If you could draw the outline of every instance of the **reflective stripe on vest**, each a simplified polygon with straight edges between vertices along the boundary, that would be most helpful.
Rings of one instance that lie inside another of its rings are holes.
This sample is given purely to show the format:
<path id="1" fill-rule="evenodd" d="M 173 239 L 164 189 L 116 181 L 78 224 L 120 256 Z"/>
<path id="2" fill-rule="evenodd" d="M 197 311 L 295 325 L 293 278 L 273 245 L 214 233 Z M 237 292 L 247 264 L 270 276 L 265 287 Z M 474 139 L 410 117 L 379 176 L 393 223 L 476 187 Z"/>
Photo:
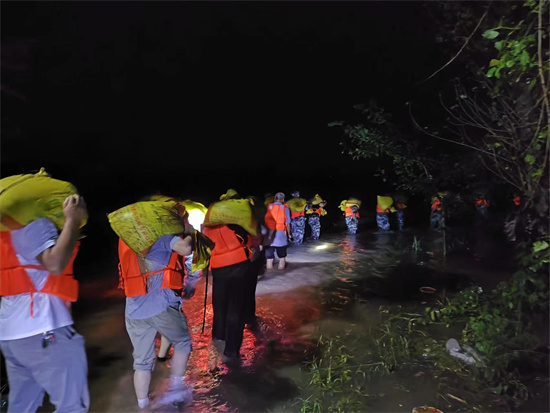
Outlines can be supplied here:
<path id="1" fill-rule="evenodd" d="M 132 250 L 119 238 L 119 288 L 124 289 L 126 297 L 133 297 L 147 294 L 147 277 L 161 273 L 163 273 L 162 289 L 179 289 L 183 288 L 183 266 L 179 254 L 173 252 L 170 257 L 170 261 L 166 267 L 157 271 L 142 273 L 139 264 L 139 260 L 137 254 Z"/>
<path id="2" fill-rule="evenodd" d="M 215 246 L 212 252 L 210 260 L 211 268 L 219 268 L 228 266 L 243 262 L 248 259 L 247 255 L 245 251 L 245 247 L 235 232 L 225 225 L 219 225 L 221 226 L 209 227 L 204 227 L 204 234 L 214 242 Z"/>
<path id="3" fill-rule="evenodd" d="M 43 288 L 39 291 L 35 288 L 31 278 L 26 269 L 34 269 L 46 271 L 41 265 L 24 265 L 20 264 L 11 240 L 11 233 L 7 231 L 1 231 L 0 236 L 0 296 L 11 296 L 26 293 L 44 293 L 54 295 L 68 301 L 73 302 L 77 301 L 78 295 L 78 283 L 73 276 L 73 262 L 76 257 L 80 243 L 76 243 L 73 253 L 66 267 L 60 275 L 48 274 L 46 282 Z"/>
<path id="4" fill-rule="evenodd" d="M 289 207 L 286 204 L 276 205 L 272 203 L 268 205 L 268 209 L 265 218 L 265 224 L 267 228 L 273 230 L 282 231 L 286 230 L 286 220 L 285 207 Z"/>

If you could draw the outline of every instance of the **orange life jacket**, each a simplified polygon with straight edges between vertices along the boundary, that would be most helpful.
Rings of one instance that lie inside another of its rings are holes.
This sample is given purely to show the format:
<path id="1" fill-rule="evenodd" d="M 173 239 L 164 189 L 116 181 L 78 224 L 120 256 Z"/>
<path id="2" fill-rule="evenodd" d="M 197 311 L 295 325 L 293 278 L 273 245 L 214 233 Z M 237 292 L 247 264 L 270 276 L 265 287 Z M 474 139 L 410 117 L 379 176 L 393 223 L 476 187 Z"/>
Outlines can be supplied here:
<path id="1" fill-rule="evenodd" d="M 354 214 L 351 206 L 347 206 L 344 212 L 345 217 L 352 216 L 356 216 L 354 217 L 358 218 L 360 217 L 359 212 L 358 212 Z"/>
<path id="2" fill-rule="evenodd" d="M 183 266 L 179 254 L 172 252 L 168 265 L 164 268 L 157 271 L 142 273 L 139 264 L 139 260 L 137 254 L 132 250 L 120 239 L 119 240 L 119 288 L 124 289 L 126 297 L 133 297 L 147 294 L 147 278 L 153 275 L 163 272 L 163 277 L 162 288 L 173 289 L 179 289 L 183 288 Z"/>
<path id="3" fill-rule="evenodd" d="M 28 273 L 27 269 L 45 270 L 41 265 L 22 265 L 18 259 L 11 240 L 11 233 L 3 230 L 0 234 L 0 296 L 11 296 L 30 292 L 32 301 L 32 294 L 39 292 L 54 295 L 70 302 L 77 302 L 78 294 L 78 283 L 73 276 L 73 262 L 76 257 L 80 243 L 76 243 L 73 253 L 66 267 L 60 275 L 49 274 L 44 287 L 39 291 L 35 288 L 31 278 Z M 32 306 L 31 308 L 31 317 L 32 315 Z"/>
<path id="4" fill-rule="evenodd" d="M 441 211 L 442 209 L 441 201 L 438 199 L 437 199 L 432 203 L 431 208 L 432 210 Z"/>
<path id="5" fill-rule="evenodd" d="M 218 225 L 220 226 L 206 227 L 204 229 L 204 234 L 208 237 L 216 244 L 212 251 L 210 259 L 210 264 L 211 268 L 219 268 L 235 264 L 246 261 L 248 258 L 245 248 L 244 241 L 241 237 L 228 227 L 225 225 Z"/>
<path id="6" fill-rule="evenodd" d="M 478 198 L 477 200 L 476 198 L 476 206 L 483 206 L 488 207 L 488 201 L 482 198 Z"/>
<path id="7" fill-rule="evenodd" d="M 402 203 L 396 203 L 396 206 L 398 210 L 400 210 L 404 208 L 404 204 Z"/>
<path id="8" fill-rule="evenodd" d="M 291 219 L 293 219 L 301 216 L 305 216 L 305 210 L 303 209 L 302 211 L 298 212 L 293 212 L 291 209 Z"/>
<path id="9" fill-rule="evenodd" d="M 376 211 L 378 212 L 376 213 L 389 213 L 390 211 L 390 209 L 389 208 L 385 209 L 385 210 L 380 207 L 380 205 L 377 205 Z"/>
<path id="10" fill-rule="evenodd" d="M 274 203 L 270 203 L 267 208 L 267 212 L 265 216 L 265 224 L 267 228 L 273 230 L 282 231 L 286 230 L 287 226 L 285 222 L 285 208 L 289 208 L 287 204 L 275 205 Z"/>

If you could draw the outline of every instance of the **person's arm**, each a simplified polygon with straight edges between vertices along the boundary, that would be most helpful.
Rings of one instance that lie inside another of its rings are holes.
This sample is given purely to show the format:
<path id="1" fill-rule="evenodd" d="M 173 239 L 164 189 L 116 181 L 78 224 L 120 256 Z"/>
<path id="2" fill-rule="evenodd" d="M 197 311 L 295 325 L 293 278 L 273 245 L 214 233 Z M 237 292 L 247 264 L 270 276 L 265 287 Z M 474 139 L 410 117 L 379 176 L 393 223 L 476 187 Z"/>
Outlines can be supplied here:
<path id="1" fill-rule="evenodd" d="M 286 230 L 288 238 L 292 241 L 293 241 L 291 221 L 290 207 L 286 207 L 285 210 Z"/>
<path id="2" fill-rule="evenodd" d="M 186 220 L 185 223 L 184 231 L 181 238 L 173 245 L 172 250 L 182 256 L 190 255 L 193 251 L 193 238 L 194 229 Z"/>
<path id="3" fill-rule="evenodd" d="M 87 214 L 85 202 L 83 198 L 77 195 L 73 195 L 66 198 L 63 204 L 63 213 L 65 216 L 65 222 L 62 230 L 58 237 L 54 246 L 47 249 L 36 257 L 42 267 L 52 274 L 57 275 L 61 274 L 71 259 L 75 245 L 80 233 L 80 227 Z"/>

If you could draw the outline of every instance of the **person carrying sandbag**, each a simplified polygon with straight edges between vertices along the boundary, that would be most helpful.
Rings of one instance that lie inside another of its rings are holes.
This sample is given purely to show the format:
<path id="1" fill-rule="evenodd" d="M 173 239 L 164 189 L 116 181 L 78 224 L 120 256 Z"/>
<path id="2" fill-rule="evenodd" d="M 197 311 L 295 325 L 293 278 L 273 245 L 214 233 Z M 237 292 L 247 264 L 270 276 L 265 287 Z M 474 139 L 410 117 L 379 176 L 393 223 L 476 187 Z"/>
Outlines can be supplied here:
<path id="1" fill-rule="evenodd" d="M 192 387 L 185 384 L 184 379 L 192 341 L 186 317 L 182 311 L 182 297 L 176 291 L 183 289 L 185 298 L 194 295 L 195 283 L 183 282 L 183 269 L 182 258 L 191 254 L 195 236 L 193 227 L 188 223 L 185 208 L 176 201 L 167 199 L 164 203 L 162 200 L 138 202 L 136 207 L 121 211 L 133 211 L 139 215 L 123 214 L 119 210 L 109 215 L 111 225 L 117 233 L 124 234 L 119 228 L 136 227 L 149 227 L 149 231 L 142 234 L 150 234 L 153 226 L 158 225 L 157 234 L 161 235 L 145 250 L 140 250 L 144 245 L 148 245 L 154 239 L 147 240 L 146 244 L 140 244 L 139 240 L 131 239 L 137 251 L 132 250 L 122 238 L 119 241 L 119 260 L 120 288 L 124 289 L 127 298 L 125 312 L 126 328 L 133 346 L 134 387 L 139 408 L 146 408 L 150 403 L 148 394 L 155 357 L 155 337 L 158 332 L 173 344 L 174 349 L 168 391 L 155 400 L 153 408 L 180 402 L 188 404 L 192 402 Z M 166 215 L 166 219 L 170 221 L 168 228 L 156 219 L 165 215 L 166 211 L 172 211 L 172 215 Z M 144 217 L 155 216 L 154 221 L 147 221 Z M 171 228 L 174 233 L 163 234 Z M 139 222 L 120 222 L 126 220 Z"/>
<path id="2" fill-rule="evenodd" d="M 46 393 L 58 412 L 88 412 L 90 401 L 87 380 L 87 361 L 83 337 L 74 329 L 71 313 L 71 302 L 76 302 L 78 295 L 78 283 L 73 276 L 73 262 L 78 251 L 80 230 L 87 218 L 86 206 L 83 198 L 74 193 L 58 204 L 55 198 L 60 194 L 45 193 L 43 186 L 35 192 L 21 191 L 22 197 L 15 195 L 16 185 L 4 185 L 7 181 L 0 182 L 0 202 L 2 206 L 2 219 L 8 211 L 10 218 L 2 222 L 18 227 L 10 231 L 3 229 L 0 233 L 0 293 L 2 297 L 0 307 L 0 348 L 5 358 L 9 385 L 8 412 L 36 412 Z M 34 186 L 33 175 L 27 175 L 24 180 L 16 179 L 17 183 Z M 60 185 L 70 191 L 75 190 L 70 184 L 57 181 L 46 185 Z M 16 206 L 18 199 L 21 205 L 28 210 L 21 214 Z M 42 182 L 48 181 L 47 175 L 38 173 L 38 179 Z M 48 208 L 43 208 L 44 195 L 51 201 Z M 49 216 L 55 216 L 59 227 L 43 213 L 47 210 Z M 39 209 L 31 211 L 33 203 Z M 34 201 L 29 202 L 34 195 Z"/>

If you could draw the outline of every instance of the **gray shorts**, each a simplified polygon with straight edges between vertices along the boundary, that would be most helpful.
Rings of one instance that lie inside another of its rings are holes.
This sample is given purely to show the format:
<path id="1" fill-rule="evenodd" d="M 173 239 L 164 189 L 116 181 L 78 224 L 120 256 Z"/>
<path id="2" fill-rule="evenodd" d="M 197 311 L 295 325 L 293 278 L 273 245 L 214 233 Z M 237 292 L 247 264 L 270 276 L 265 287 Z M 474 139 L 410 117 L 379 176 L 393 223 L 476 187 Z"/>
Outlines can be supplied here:
<path id="1" fill-rule="evenodd" d="M 83 337 L 70 325 L 53 330 L 53 339 L 47 342 L 47 346 L 44 346 L 44 335 L 40 334 L 21 339 L 0 341 L 0 347 L 5 358 L 9 384 L 8 413 L 17 412 L 34 412 L 42 405 L 45 393 L 48 393 L 51 403 L 56 406 L 56 412 L 61 413 L 87 412 L 90 402 L 87 381 L 87 362 Z"/>
<path id="2" fill-rule="evenodd" d="M 155 350 L 155 337 L 158 331 L 164 336 L 173 344 L 174 352 L 190 352 L 192 348 L 192 339 L 188 329 L 187 320 L 181 309 L 179 302 L 176 306 L 170 306 L 166 310 L 155 316 L 147 319 L 133 319 L 126 317 L 126 328 L 134 349 L 133 354 L 134 362 L 133 366 L 134 370 L 143 370 L 152 371 L 154 368 L 154 361 L 156 357 Z"/>

